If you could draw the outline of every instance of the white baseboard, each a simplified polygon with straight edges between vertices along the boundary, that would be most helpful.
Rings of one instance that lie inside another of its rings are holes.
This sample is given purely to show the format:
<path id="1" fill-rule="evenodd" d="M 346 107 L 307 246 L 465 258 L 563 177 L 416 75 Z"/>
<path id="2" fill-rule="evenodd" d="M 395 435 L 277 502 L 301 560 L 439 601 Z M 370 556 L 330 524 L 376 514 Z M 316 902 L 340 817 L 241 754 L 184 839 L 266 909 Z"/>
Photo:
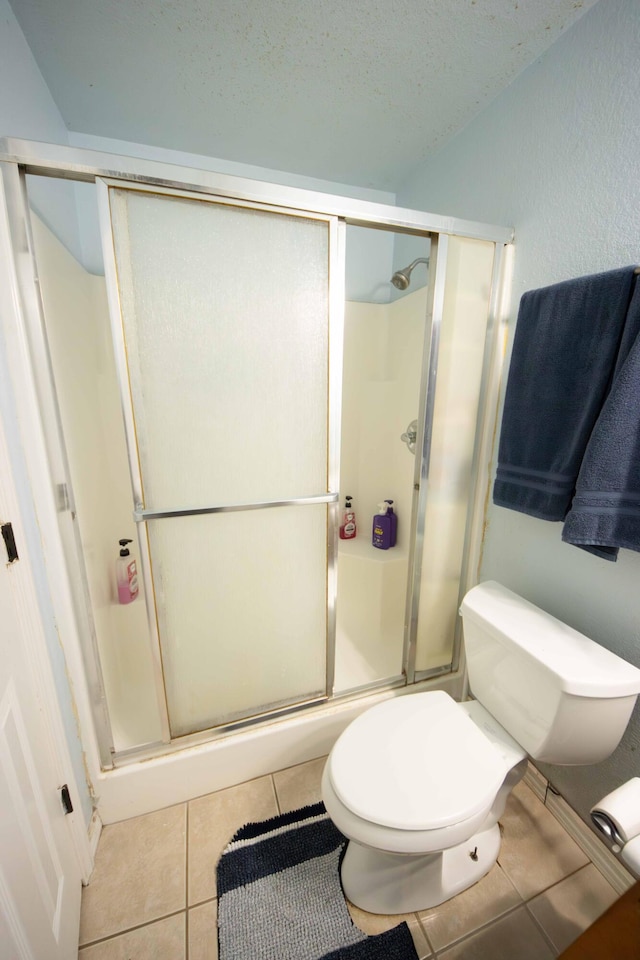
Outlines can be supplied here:
<path id="1" fill-rule="evenodd" d="M 609 849 L 579 816 L 562 796 L 549 789 L 548 781 L 530 762 L 523 781 L 541 799 L 574 841 L 578 844 L 594 865 L 617 892 L 621 895 L 637 882 L 637 878 L 629 872 Z"/>

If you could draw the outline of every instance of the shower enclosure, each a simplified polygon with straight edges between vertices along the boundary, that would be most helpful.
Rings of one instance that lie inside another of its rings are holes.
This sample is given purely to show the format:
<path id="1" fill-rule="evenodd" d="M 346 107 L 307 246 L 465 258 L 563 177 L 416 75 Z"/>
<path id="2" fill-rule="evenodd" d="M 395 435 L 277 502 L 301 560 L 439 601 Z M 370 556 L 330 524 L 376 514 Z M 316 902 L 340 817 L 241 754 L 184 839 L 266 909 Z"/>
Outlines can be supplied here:
<path id="1" fill-rule="evenodd" d="M 476 576 L 500 362 L 499 311 L 509 230 L 167 165 L 16 141 L 3 141 L 1 173 L 18 273 L 13 279 L 21 303 L 15 321 L 23 330 L 49 468 L 39 505 L 52 558 L 63 559 L 57 596 L 60 621 L 73 622 L 82 651 L 82 673 L 102 772 L 256 730 L 293 730 L 298 717 L 321 717 L 326 705 L 364 705 L 373 697 L 454 677 L 461 659 L 457 603 Z M 31 184 L 44 176 L 89 183 L 105 276 L 88 274 L 30 208 Z M 119 606 L 112 575 L 120 538 L 133 539 L 141 584 L 136 602 Z M 393 498 L 400 517 L 397 546 L 385 552 L 371 545 L 371 519 L 378 502 Z M 377 273 L 378 294 L 351 296 L 353 261 L 377 243 L 385 268 Z M 337 533 L 347 494 L 355 498 L 359 536 L 344 542 Z M 56 514 L 46 502 L 48 484 Z"/>

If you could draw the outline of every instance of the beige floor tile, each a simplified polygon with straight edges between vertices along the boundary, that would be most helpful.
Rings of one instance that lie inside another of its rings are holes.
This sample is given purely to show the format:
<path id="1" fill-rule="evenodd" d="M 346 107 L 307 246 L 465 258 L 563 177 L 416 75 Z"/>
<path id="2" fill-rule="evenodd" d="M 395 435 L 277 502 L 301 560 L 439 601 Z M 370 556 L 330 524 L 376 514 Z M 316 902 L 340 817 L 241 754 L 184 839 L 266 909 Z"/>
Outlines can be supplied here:
<path id="1" fill-rule="evenodd" d="M 276 791 L 281 812 L 285 813 L 321 801 L 321 794 L 320 785 L 326 757 L 322 757 L 278 772 L 273 774 Z"/>
<path id="2" fill-rule="evenodd" d="M 85 944 L 160 918 L 186 907 L 186 803 L 162 810 L 104 827 L 99 841 L 94 872 L 88 885 L 83 889 L 80 928 L 80 943 Z"/>
<path id="3" fill-rule="evenodd" d="M 158 921 L 80 950 L 78 956 L 78 960 L 135 960 L 186 960 L 185 933 L 185 912 Z"/>
<path id="4" fill-rule="evenodd" d="M 188 926 L 189 960 L 218 960 L 217 919 L 217 900 L 212 900 L 197 907 L 191 908 L 188 915 Z"/>
<path id="5" fill-rule="evenodd" d="M 412 936 L 419 960 L 425 960 L 432 957 L 432 950 L 416 915 L 412 913 L 407 914 L 385 915 L 372 914 L 364 911 L 347 901 L 349 912 L 353 921 L 358 928 L 371 937 L 387 931 L 397 926 L 403 921 L 407 923 Z"/>
<path id="6" fill-rule="evenodd" d="M 278 811 L 271 777 L 267 776 L 205 796 L 189 802 L 189 844 L 188 849 L 189 879 L 189 906 L 216 896 L 216 865 L 223 850 L 235 832 L 246 823 L 264 820 L 276 815 Z"/>
<path id="7" fill-rule="evenodd" d="M 528 903 L 528 908 L 559 952 L 563 951 L 613 903 L 619 898 L 616 892 L 591 863 L 576 873 L 555 885 Z"/>
<path id="8" fill-rule="evenodd" d="M 552 960 L 555 954 L 527 912 L 526 907 L 522 906 L 506 916 L 491 923 L 474 934 L 442 952 L 438 953 L 439 960 Z"/>
<path id="9" fill-rule="evenodd" d="M 349 912 L 354 923 L 360 930 L 369 935 L 376 935 L 387 931 L 397 926 L 404 921 L 416 921 L 416 915 L 412 913 L 405 914 L 381 915 L 366 912 L 347 901 Z"/>
<path id="10" fill-rule="evenodd" d="M 509 798 L 501 823 L 504 829 L 498 862 L 523 898 L 527 901 L 588 863 L 588 858 L 566 832 L 553 815 L 526 785 L 519 783 Z"/>
<path id="11" fill-rule="evenodd" d="M 445 903 L 418 914 L 420 920 L 434 949 L 438 951 L 494 920 L 506 912 L 522 903 L 522 899 L 497 863 L 482 880 Z"/>

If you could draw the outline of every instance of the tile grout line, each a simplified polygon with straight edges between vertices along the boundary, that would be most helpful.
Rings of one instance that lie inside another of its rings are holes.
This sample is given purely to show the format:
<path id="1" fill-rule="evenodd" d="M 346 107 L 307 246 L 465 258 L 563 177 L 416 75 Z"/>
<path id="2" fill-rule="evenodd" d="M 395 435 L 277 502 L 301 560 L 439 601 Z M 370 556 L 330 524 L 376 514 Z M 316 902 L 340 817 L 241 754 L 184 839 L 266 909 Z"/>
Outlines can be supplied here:
<path id="1" fill-rule="evenodd" d="M 417 911 L 415 915 L 417 919 L 419 927 L 423 933 L 426 940 L 428 946 L 434 958 L 436 957 L 436 952 L 434 947 L 428 935 L 425 925 L 423 923 Z"/>
<path id="2" fill-rule="evenodd" d="M 558 951 L 555 945 L 552 941 L 549 935 L 533 913 L 529 908 L 528 903 L 525 903 L 525 907 L 529 916 L 543 936 L 544 940 L 548 943 L 555 957 L 558 957 Z"/>
<path id="3" fill-rule="evenodd" d="M 500 861 L 500 856 L 499 853 L 495 864 L 498 868 L 515 894 L 519 897 L 522 903 L 526 903 L 525 897 L 521 894 L 513 880 L 505 868 L 505 867 Z"/>
<path id="4" fill-rule="evenodd" d="M 270 776 L 275 801 L 278 815 L 282 813 L 281 809 L 277 790 L 273 773 L 268 776 Z"/>
<path id="5" fill-rule="evenodd" d="M 200 901 L 198 901 L 190 905 L 187 909 L 195 909 L 218 900 L 217 895 L 213 895 Z M 219 861 L 219 859 L 216 863 L 216 868 Z"/>
<path id="6" fill-rule="evenodd" d="M 520 894 L 524 903 L 526 904 L 548 892 L 565 881 L 579 873 L 580 871 L 593 864 L 589 860 L 588 862 L 576 868 L 559 879 L 550 884 L 531 896 L 525 898 Z"/>
<path id="7" fill-rule="evenodd" d="M 83 943 L 79 947 L 80 952 L 86 948 L 113 940 L 131 932 L 148 927 L 154 924 L 179 915 L 187 911 L 183 908 L 132 926 L 125 928 L 107 936 Z"/>

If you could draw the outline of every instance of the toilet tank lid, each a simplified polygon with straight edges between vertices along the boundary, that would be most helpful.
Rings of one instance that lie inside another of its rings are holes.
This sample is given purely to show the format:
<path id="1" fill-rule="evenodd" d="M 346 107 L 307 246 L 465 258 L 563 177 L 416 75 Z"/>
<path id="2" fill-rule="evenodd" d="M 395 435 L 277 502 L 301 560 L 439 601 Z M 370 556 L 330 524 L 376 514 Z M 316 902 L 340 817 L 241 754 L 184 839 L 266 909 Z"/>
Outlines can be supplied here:
<path id="1" fill-rule="evenodd" d="M 573 695 L 600 698 L 630 696 L 640 694 L 640 670 L 618 656 L 495 581 L 486 581 L 472 588 L 466 595 L 459 609 L 463 619 L 479 622 L 498 639 L 506 640 L 517 647 L 525 656 L 534 659 L 554 674 L 559 689 Z"/>

